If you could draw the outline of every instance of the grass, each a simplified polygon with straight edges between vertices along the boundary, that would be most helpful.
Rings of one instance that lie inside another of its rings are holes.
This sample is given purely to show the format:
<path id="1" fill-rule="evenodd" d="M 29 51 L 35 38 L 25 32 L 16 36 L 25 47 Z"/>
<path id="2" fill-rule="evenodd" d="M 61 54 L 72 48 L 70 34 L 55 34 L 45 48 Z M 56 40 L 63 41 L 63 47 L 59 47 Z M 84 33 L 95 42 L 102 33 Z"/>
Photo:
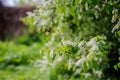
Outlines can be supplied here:
<path id="1" fill-rule="evenodd" d="M 40 74 L 39 75 L 40 71 L 39 68 L 38 68 L 34 66 L 34 62 L 39 59 L 40 59 L 40 55 L 39 50 L 40 47 L 39 44 L 36 43 L 28 47 L 29 46 L 18 44 L 16 44 L 12 42 L 0 42 L 0 80 L 39 80 Z"/>

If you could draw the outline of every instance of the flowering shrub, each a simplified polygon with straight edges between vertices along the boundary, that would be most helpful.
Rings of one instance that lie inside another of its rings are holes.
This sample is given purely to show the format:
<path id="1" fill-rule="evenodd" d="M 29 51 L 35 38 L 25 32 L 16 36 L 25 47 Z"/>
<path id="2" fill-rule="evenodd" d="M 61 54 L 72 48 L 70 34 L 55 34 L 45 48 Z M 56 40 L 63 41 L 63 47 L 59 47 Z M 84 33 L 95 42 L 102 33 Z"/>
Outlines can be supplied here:
<path id="1" fill-rule="evenodd" d="M 119 75 L 118 77 L 119 71 L 119 61 L 118 59 L 120 54 L 119 53 L 120 33 L 119 14 L 120 10 L 119 1 L 111 1 L 104 0 L 106 1 L 96 0 L 85 0 L 87 1 L 81 0 L 42 0 L 43 2 L 42 4 L 41 1 L 35 0 L 34 3 L 37 6 L 36 11 L 35 9 L 33 13 L 28 13 L 29 17 L 28 15 L 23 21 L 30 26 L 30 30 L 31 32 L 36 31 L 36 32 L 42 34 L 39 36 L 41 39 L 41 41 L 43 45 L 41 51 L 41 58 L 43 58 L 36 62 L 36 66 L 39 66 L 41 71 L 41 79 L 46 80 L 87 80 L 85 79 L 94 80 L 115 80 L 120 79 Z M 118 55 L 118 56 L 113 57 L 113 54 Z M 113 68 L 114 66 L 117 71 L 116 72 Z M 46 40 L 46 37 L 49 37 L 49 39 Z"/>

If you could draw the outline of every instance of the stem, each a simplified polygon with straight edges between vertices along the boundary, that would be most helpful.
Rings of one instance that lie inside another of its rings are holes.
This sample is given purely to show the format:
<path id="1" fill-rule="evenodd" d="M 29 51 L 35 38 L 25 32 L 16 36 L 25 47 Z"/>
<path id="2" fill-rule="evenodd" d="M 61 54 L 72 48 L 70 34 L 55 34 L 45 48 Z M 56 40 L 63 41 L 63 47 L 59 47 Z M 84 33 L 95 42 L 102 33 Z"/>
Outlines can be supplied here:
<path id="1" fill-rule="evenodd" d="M 76 0 L 73 0 L 73 6 L 75 2 L 75 1 Z"/>

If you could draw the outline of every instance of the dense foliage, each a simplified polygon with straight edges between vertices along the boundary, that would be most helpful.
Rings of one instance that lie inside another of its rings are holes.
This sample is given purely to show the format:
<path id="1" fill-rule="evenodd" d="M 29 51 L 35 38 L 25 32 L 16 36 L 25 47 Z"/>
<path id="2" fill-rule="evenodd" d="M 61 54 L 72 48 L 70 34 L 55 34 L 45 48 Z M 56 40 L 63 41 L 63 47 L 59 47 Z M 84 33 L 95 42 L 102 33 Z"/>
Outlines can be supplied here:
<path id="1" fill-rule="evenodd" d="M 41 79 L 48 80 L 87 80 L 85 79 L 94 80 L 102 80 L 100 79 L 107 80 L 116 80 L 120 79 L 119 75 L 120 71 L 119 72 L 120 67 L 119 58 L 120 53 L 119 49 L 120 37 L 120 22 L 119 18 L 120 8 L 120 1 L 118 0 L 104 0 L 106 1 L 98 0 L 71 0 L 47 0 L 49 1 L 44 1 L 43 5 L 40 1 L 34 1 L 34 3 L 37 7 L 37 9 L 32 13 L 28 13 L 29 16 L 24 19 L 25 23 L 30 25 L 30 31 L 34 31 L 37 33 L 42 33 L 42 38 L 40 34 L 41 41 L 42 39 L 44 43 L 43 49 L 41 49 L 41 54 L 43 54 L 43 60 L 42 58 L 38 64 L 39 65 L 40 65 L 41 74 Z M 46 36 L 49 36 L 50 39 L 46 40 Z M 42 75 L 43 71 L 47 75 Z M 43 40 L 45 39 L 46 41 Z"/>

